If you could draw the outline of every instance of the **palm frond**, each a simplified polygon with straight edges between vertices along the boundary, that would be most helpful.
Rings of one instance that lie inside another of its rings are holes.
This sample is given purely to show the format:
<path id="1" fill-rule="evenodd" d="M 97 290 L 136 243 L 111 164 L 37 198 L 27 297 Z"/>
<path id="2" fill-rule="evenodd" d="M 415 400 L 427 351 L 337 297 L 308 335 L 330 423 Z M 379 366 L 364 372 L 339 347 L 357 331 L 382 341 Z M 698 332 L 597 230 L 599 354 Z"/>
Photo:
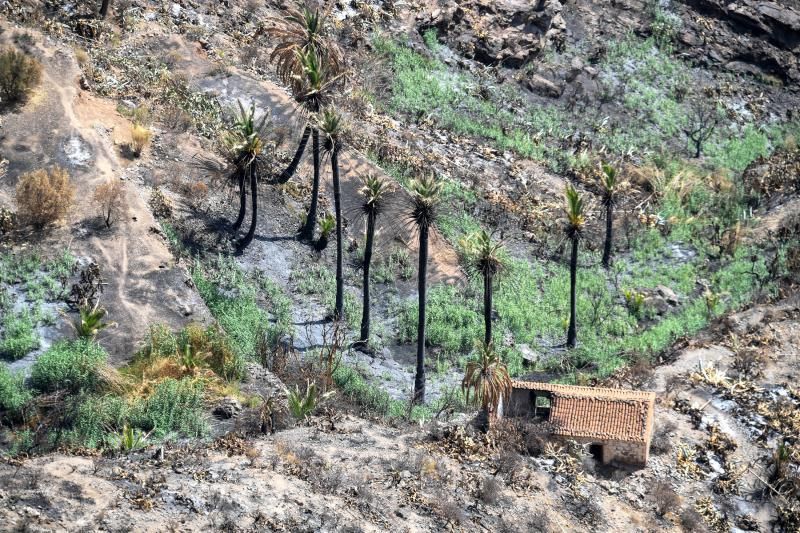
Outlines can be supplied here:
<path id="1" fill-rule="evenodd" d="M 575 238 L 580 237 L 582 231 L 585 224 L 584 202 L 580 194 L 571 184 L 567 184 L 565 192 L 566 202 L 565 209 L 568 221 L 567 228 L 567 233 L 570 238 Z"/>
<path id="2" fill-rule="evenodd" d="M 442 187 L 440 182 L 436 181 L 433 175 L 427 175 L 420 178 L 415 179 L 410 183 L 411 199 L 411 210 L 409 216 L 410 220 L 418 227 L 428 229 L 434 226 L 437 218 Z"/>
<path id="3" fill-rule="evenodd" d="M 471 401 L 479 404 L 493 413 L 501 401 L 509 397 L 512 387 L 511 379 L 506 366 L 500 359 L 492 344 L 480 343 L 478 347 L 478 358 L 468 363 L 465 370 L 465 375 L 462 381 L 462 388 L 465 394 L 465 398 L 468 403 Z"/>
<path id="4" fill-rule="evenodd" d="M 492 277 L 502 271 L 505 265 L 504 248 L 501 242 L 494 241 L 488 232 L 481 230 L 464 237 L 459 242 L 459 247 L 463 252 L 465 256 L 468 269 L 476 272 L 484 276 L 488 276 Z"/>

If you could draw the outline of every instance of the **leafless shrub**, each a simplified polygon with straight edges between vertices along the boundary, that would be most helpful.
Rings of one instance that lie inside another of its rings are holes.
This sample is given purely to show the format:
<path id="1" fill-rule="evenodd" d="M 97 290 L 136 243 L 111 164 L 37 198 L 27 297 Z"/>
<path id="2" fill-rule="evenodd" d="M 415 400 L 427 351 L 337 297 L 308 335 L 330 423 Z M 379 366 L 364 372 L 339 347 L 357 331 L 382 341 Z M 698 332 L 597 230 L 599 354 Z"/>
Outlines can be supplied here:
<path id="1" fill-rule="evenodd" d="M 502 488 L 502 484 L 495 476 L 487 476 L 482 481 L 479 494 L 480 499 L 485 503 L 492 505 L 498 502 Z"/>
<path id="2" fill-rule="evenodd" d="M 680 503 L 680 498 L 670 484 L 664 481 L 660 481 L 655 486 L 653 492 L 653 498 L 655 505 L 656 513 L 662 517 L 669 511 L 678 507 Z"/>
<path id="3" fill-rule="evenodd" d="M 21 177 L 16 189 L 16 201 L 19 209 L 18 215 L 37 227 L 40 228 L 64 218 L 70 210 L 74 196 L 74 190 L 68 173 L 60 167 L 53 167 L 48 170 L 42 169 L 30 172 Z"/>
<path id="4" fill-rule="evenodd" d="M 112 179 L 96 187 L 93 196 L 93 201 L 100 210 L 104 222 L 107 228 L 111 227 L 115 219 L 119 218 L 125 207 L 125 189 L 123 183 L 119 180 Z"/>
<path id="5" fill-rule="evenodd" d="M 705 533 L 707 530 L 703 517 L 694 509 L 690 507 L 686 507 L 680 514 L 680 523 L 684 531 L 694 533 Z"/>
<path id="6" fill-rule="evenodd" d="M 495 469 L 495 475 L 501 474 L 508 477 L 513 477 L 514 472 L 518 469 L 521 463 L 521 457 L 517 452 L 509 450 L 504 450 L 494 457 Z"/>
<path id="7" fill-rule="evenodd" d="M 652 438 L 650 448 L 653 453 L 657 455 L 662 455 L 670 453 L 672 450 L 672 446 L 669 435 L 675 431 L 676 427 L 673 421 L 668 421 L 657 425 Z"/>
<path id="8" fill-rule="evenodd" d="M 532 533 L 547 533 L 553 530 L 550 518 L 547 512 L 543 510 L 532 513 L 527 523 L 527 530 Z"/>
<path id="9" fill-rule="evenodd" d="M 171 201 L 159 187 L 154 187 L 151 193 L 149 204 L 154 216 L 158 218 L 171 218 L 173 213 L 173 206 Z"/>
<path id="10" fill-rule="evenodd" d="M 461 525 L 467 521 L 467 516 L 464 510 L 457 502 L 447 498 L 443 497 L 439 500 L 438 508 L 439 514 L 448 524 Z"/>
<path id="11" fill-rule="evenodd" d="M 198 181 L 187 185 L 185 189 L 185 195 L 189 204 L 192 209 L 199 209 L 203 204 L 207 198 L 209 193 L 209 188 L 205 183 Z"/>

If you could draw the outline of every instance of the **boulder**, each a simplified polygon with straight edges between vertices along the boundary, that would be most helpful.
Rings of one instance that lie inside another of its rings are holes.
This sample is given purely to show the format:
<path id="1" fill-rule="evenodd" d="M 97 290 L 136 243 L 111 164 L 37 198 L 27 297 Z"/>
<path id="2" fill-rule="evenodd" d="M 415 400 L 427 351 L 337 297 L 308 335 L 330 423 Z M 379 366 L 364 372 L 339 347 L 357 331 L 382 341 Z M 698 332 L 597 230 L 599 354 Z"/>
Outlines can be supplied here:
<path id="1" fill-rule="evenodd" d="M 526 81 L 527 88 L 532 92 L 538 95 L 553 98 L 559 98 L 563 92 L 564 87 L 539 75 L 534 74 Z"/>

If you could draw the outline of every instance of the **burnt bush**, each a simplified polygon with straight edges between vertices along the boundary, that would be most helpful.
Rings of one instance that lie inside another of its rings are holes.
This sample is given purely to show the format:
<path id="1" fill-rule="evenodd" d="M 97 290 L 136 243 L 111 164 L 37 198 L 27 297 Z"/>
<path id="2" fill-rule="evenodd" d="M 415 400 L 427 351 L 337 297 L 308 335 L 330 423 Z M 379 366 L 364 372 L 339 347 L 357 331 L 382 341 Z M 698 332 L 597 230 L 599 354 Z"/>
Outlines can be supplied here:
<path id="1" fill-rule="evenodd" d="M 483 479 L 479 492 L 479 497 L 484 503 L 492 505 L 498 502 L 500 498 L 500 494 L 502 490 L 502 484 L 495 476 L 488 476 Z"/>
<path id="2" fill-rule="evenodd" d="M 47 170 L 41 169 L 30 172 L 21 176 L 16 189 L 16 200 L 18 207 L 18 216 L 38 228 L 51 224 L 65 217 L 71 208 L 74 196 L 74 191 L 69 175 L 66 170 L 59 167 L 53 167 Z"/>
<path id="3" fill-rule="evenodd" d="M 664 455 L 670 453 L 672 450 L 672 444 L 669 435 L 675 431 L 676 427 L 674 423 L 670 421 L 657 425 L 651 441 L 650 450 L 657 455 Z"/>
<path id="4" fill-rule="evenodd" d="M 23 101 L 40 81 L 42 68 L 40 63 L 34 58 L 20 51 L 10 48 L 0 51 L 0 96 L 3 104 L 11 104 Z"/>
<path id="5" fill-rule="evenodd" d="M 655 505 L 655 509 L 657 514 L 662 517 L 669 511 L 678 507 L 681 499 L 669 483 L 662 481 L 656 484 L 653 491 L 653 498 Z"/>

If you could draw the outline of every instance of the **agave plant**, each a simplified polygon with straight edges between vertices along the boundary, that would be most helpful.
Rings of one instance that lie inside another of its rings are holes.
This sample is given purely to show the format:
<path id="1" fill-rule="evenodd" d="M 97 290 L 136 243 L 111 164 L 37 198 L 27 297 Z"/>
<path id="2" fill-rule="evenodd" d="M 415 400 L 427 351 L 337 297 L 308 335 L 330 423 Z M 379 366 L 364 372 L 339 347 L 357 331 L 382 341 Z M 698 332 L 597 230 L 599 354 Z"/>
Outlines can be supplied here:
<path id="1" fill-rule="evenodd" d="M 307 381 L 305 392 L 301 392 L 297 384 L 294 390 L 286 390 L 289 410 L 293 417 L 299 420 L 304 419 L 312 413 L 319 404 L 333 395 L 335 391 L 330 391 L 324 394 L 320 394 L 315 383 Z"/>
<path id="2" fill-rule="evenodd" d="M 462 388 L 467 402 L 471 401 L 480 405 L 481 411 L 482 428 L 486 429 L 490 420 L 497 414 L 498 407 L 502 401 L 507 401 L 511 391 L 512 385 L 508 370 L 497 354 L 492 343 L 480 343 L 478 347 L 478 358 L 467 364 L 462 382 Z"/>
<path id="3" fill-rule="evenodd" d="M 411 223 L 416 226 L 419 236 L 418 293 L 419 302 L 418 309 L 418 329 L 416 367 L 413 402 L 418 403 L 424 403 L 425 397 L 425 370 L 424 366 L 425 356 L 426 330 L 427 280 L 428 249 L 430 234 L 436 223 L 441 192 L 441 185 L 431 174 L 411 181 L 411 204 L 408 217 Z"/>
<path id="4" fill-rule="evenodd" d="M 484 229 L 462 239 L 459 244 L 466 256 L 468 269 L 477 273 L 483 278 L 484 288 L 484 319 L 485 327 L 484 344 L 489 345 L 492 341 L 492 318 L 493 296 L 493 284 L 495 277 L 504 269 L 503 247 L 501 243 L 493 241 L 491 237 Z"/>
<path id="5" fill-rule="evenodd" d="M 256 227 L 258 206 L 257 199 L 257 187 L 260 176 L 260 168 L 264 163 L 265 138 L 269 125 L 269 116 L 265 113 L 260 119 L 256 118 L 256 103 L 252 103 L 249 109 L 245 109 L 239 100 L 238 111 L 234 116 L 231 129 L 225 137 L 224 141 L 234 165 L 234 171 L 230 178 L 238 184 L 240 201 L 238 216 L 233 226 L 234 232 L 238 231 L 245 218 L 246 210 L 246 183 L 249 179 L 252 206 L 251 223 L 248 232 L 239 244 L 240 249 L 246 247 L 253 239 Z"/>
<path id="6" fill-rule="evenodd" d="M 360 342 L 365 346 L 369 344 L 370 330 L 370 269 L 373 252 L 377 218 L 384 208 L 388 184 L 386 180 L 378 176 L 368 175 L 362 179 L 361 193 L 362 197 L 361 209 L 366 218 L 366 237 L 363 267 L 363 297 L 362 316 L 360 330 Z"/>
<path id="7" fill-rule="evenodd" d="M 565 191 L 566 204 L 565 208 L 567 217 L 566 235 L 570 240 L 572 244 L 570 266 L 570 312 L 567 336 L 567 347 L 574 348 L 577 342 L 576 319 L 576 283 L 577 273 L 578 243 L 581 238 L 585 224 L 584 205 L 583 200 L 578 192 L 573 186 L 568 184 Z"/>
<path id="8" fill-rule="evenodd" d="M 331 215 L 327 215 L 319 221 L 319 226 L 320 234 L 316 244 L 316 248 L 318 251 L 322 251 L 328 246 L 330 235 L 336 228 L 336 219 Z"/>
<path id="9" fill-rule="evenodd" d="M 112 444 L 114 448 L 124 452 L 129 452 L 144 448 L 147 444 L 147 439 L 149 435 L 136 428 L 125 424 L 119 434 L 112 437 Z"/>
<path id="10" fill-rule="evenodd" d="M 95 338 L 99 332 L 108 327 L 116 324 L 102 321 L 107 314 L 105 309 L 99 306 L 99 300 L 92 306 L 87 304 L 79 307 L 79 315 L 72 324 L 79 338 Z"/>

